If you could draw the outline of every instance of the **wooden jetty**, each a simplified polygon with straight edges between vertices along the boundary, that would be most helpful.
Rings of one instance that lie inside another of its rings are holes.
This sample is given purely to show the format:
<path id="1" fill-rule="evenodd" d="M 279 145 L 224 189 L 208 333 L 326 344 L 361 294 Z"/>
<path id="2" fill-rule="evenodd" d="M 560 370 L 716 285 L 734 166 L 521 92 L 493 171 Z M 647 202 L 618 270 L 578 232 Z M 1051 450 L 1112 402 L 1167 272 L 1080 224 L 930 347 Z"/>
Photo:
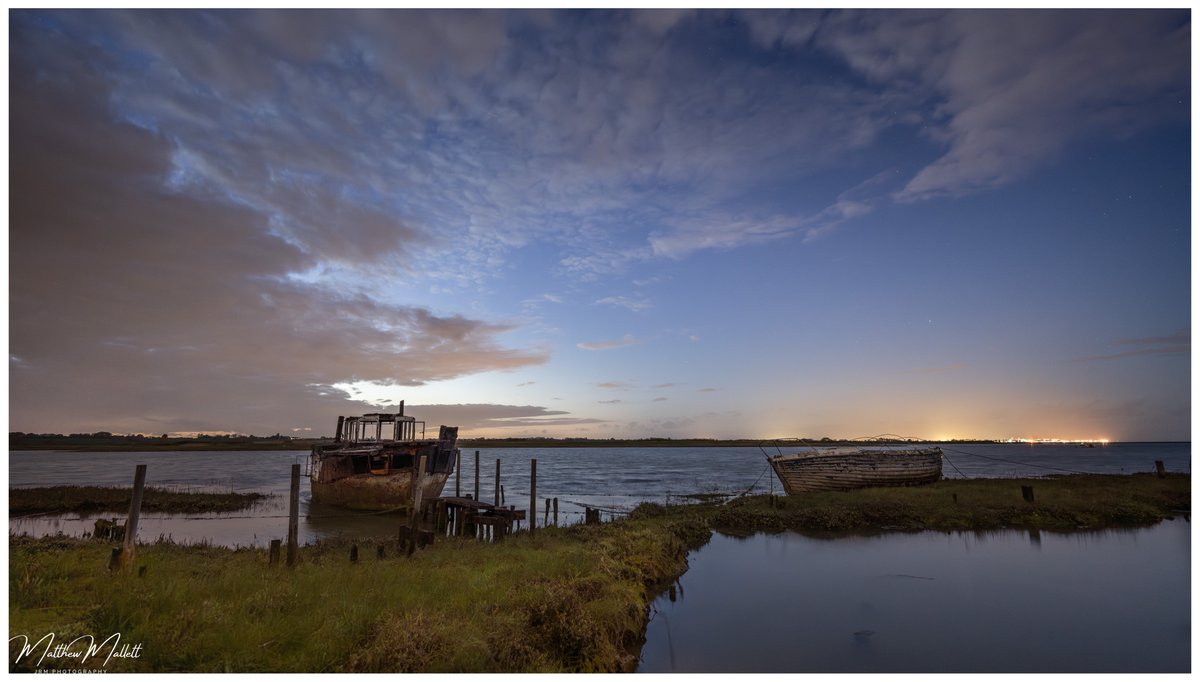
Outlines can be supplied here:
<path id="1" fill-rule="evenodd" d="M 433 535 L 473 537 L 483 540 L 500 541 L 520 528 L 520 522 L 527 520 L 527 510 L 479 501 L 469 496 L 442 496 L 425 500 L 422 505 L 421 519 L 433 527 Z"/>

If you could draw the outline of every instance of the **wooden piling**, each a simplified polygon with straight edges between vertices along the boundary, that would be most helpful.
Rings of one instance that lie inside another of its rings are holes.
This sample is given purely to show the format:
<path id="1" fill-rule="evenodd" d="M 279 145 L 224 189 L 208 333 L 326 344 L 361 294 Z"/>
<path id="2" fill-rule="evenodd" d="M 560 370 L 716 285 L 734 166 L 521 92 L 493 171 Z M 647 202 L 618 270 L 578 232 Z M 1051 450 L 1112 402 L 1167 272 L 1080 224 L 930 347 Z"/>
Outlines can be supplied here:
<path id="1" fill-rule="evenodd" d="M 505 492 L 504 485 L 500 485 L 500 506 L 506 505 Z"/>
<path id="2" fill-rule="evenodd" d="M 461 480 L 462 476 L 461 463 L 461 451 L 456 449 L 455 454 L 456 459 L 455 468 L 455 481 L 456 485 L 455 492 L 455 497 L 461 497 Z"/>
<path id="3" fill-rule="evenodd" d="M 556 496 L 553 500 L 553 522 L 555 527 L 558 527 L 559 523 L 559 512 L 558 499 Z"/>
<path id="4" fill-rule="evenodd" d="M 358 559 L 358 548 L 357 544 L 352 544 L 349 557 L 351 563 L 357 563 Z"/>
<path id="5" fill-rule="evenodd" d="M 537 459 L 531 459 L 530 499 L 529 512 L 529 531 L 532 536 L 536 533 L 536 510 L 537 512 L 536 502 L 537 498 L 536 494 L 537 482 Z"/>
<path id="6" fill-rule="evenodd" d="M 549 526 L 549 517 L 551 506 L 551 499 L 546 497 L 545 502 L 545 508 L 543 520 L 543 526 Z M 536 505 L 531 504 L 531 507 Z"/>
<path id="7" fill-rule="evenodd" d="M 130 572 L 133 563 L 137 532 L 140 516 L 140 508 L 142 503 L 147 465 L 138 463 L 135 468 L 135 474 L 131 504 L 125 528 L 124 540 L 120 556 L 120 566 L 124 572 Z"/>
<path id="8" fill-rule="evenodd" d="M 1022 496 L 1024 500 L 1031 503 L 1035 501 L 1034 496 L 1033 487 L 1029 486 L 1021 485 Z"/>
<path id="9" fill-rule="evenodd" d="M 500 473 L 501 461 L 497 457 L 495 467 L 495 475 L 494 498 L 494 506 L 501 506 L 501 492 Z"/>
<path id="10" fill-rule="evenodd" d="M 480 450 L 475 450 L 475 469 L 474 492 L 474 497 L 471 499 L 480 500 Z"/>
<path id="11" fill-rule="evenodd" d="M 108 564 L 108 570 L 111 572 L 118 570 L 121 564 L 122 551 L 122 547 L 113 547 L 110 556 Z"/>
<path id="12" fill-rule="evenodd" d="M 289 504 L 289 519 L 287 541 L 288 542 L 286 563 L 288 568 L 293 568 L 296 563 L 298 551 L 298 520 L 300 464 L 294 463 L 291 468 L 291 474 Z"/>
<path id="13" fill-rule="evenodd" d="M 383 544 L 379 544 L 376 549 L 376 555 L 377 559 L 381 560 L 385 558 L 385 548 Z"/>
<path id="14" fill-rule="evenodd" d="M 1166 474 L 1163 460 L 1156 460 L 1155 463 L 1157 475 L 1160 478 L 1164 478 Z"/>
<path id="15" fill-rule="evenodd" d="M 269 566 L 276 566 L 279 562 L 281 551 L 281 547 L 282 541 L 279 539 L 274 539 L 270 541 L 269 556 Z"/>
<path id="16" fill-rule="evenodd" d="M 419 535 L 419 520 L 422 501 L 423 487 L 427 462 L 427 455 L 420 455 L 418 468 L 414 471 L 413 496 L 413 512 L 411 515 L 411 531 L 410 542 L 408 548 L 408 554 L 410 557 L 414 553 Z"/>

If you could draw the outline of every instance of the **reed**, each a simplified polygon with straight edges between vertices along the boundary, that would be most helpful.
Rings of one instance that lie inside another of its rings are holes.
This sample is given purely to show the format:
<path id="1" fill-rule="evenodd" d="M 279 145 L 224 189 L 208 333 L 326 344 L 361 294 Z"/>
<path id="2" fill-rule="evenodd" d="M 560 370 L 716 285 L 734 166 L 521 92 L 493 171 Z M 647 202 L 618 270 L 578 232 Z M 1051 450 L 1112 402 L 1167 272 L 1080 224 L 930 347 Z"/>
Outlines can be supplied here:
<path id="1" fill-rule="evenodd" d="M 51 513 L 99 513 L 103 512 L 128 513 L 132 497 L 132 488 L 88 486 L 54 486 L 31 488 L 10 488 L 9 493 L 9 516 Z M 271 496 L 260 493 L 217 492 L 198 490 L 172 490 L 148 487 L 145 491 L 141 507 L 143 511 L 168 513 L 204 513 L 237 511 L 248 509 Z"/>

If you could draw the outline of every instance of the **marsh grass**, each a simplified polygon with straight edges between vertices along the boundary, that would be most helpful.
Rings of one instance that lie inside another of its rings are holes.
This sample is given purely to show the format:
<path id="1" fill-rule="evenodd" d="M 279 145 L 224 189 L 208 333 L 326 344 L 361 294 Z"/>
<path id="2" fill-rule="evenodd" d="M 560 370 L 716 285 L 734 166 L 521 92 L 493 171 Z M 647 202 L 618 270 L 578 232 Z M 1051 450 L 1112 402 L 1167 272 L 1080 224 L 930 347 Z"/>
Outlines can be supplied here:
<path id="1" fill-rule="evenodd" d="M 1072 530 L 1155 523 L 1171 516 L 1175 510 L 1190 509 L 1190 475 L 1169 473 L 1164 479 L 1152 474 L 1126 475 L 1073 475 L 1028 479 L 991 479 L 945 480 L 932 485 L 896 488 L 873 488 L 850 491 L 831 491 L 784 497 L 757 496 L 738 499 L 715 511 L 711 520 L 717 528 L 824 533 L 937 530 L 982 530 L 1008 528 L 1034 528 L 1046 530 Z M 1022 498 L 1021 486 L 1032 486 L 1035 500 L 1029 503 Z"/>
<path id="2" fill-rule="evenodd" d="M 138 546 L 136 565 L 145 573 L 111 574 L 106 570 L 110 544 L 66 538 L 10 537 L 10 635 L 56 633 L 61 641 L 78 635 L 122 633 L 122 641 L 143 644 L 140 659 L 112 659 L 105 670 L 171 672 L 593 672 L 633 670 L 643 640 L 651 600 L 686 569 L 686 552 L 706 543 L 714 528 L 744 533 L 789 530 L 818 534 L 1023 527 L 1065 531 L 1156 522 L 1190 506 L 1190 476 L 1133 475 L 940 482 L 930 486 L 820 493 L 786 498 L 742 497 L 727 504 L 641 505 L 620 522 L 523 532 L 492 545 L 447 537 L 407 558 L 386 542 L 384 559 L 376 559 L 376 543 L 358 541 L 358 563 L 349 562 L 350 540 L 333 540 L 302 547 L 297 568 L 270 567 L 264 549 L 154 543 Z M 1022 500 L 1020 485 L 1033 485 L 1035 502 Z M 13 669 L 31 670 L 34 663 L 25 659 Z"/>
<path id="3" fill-rule="evenodd" d="M 111 574 L 105 569 L 110 545 L 70 539 L 10 538 L 10 635 L 122 634 L 122 641 L 143 643 L 142 658 L 110 661 L 107 671 L 317 672 L 616 671 L 633 669 L 656 586 L 684 572 L 689 545 L 666 522 L 541 529 L 535 538 L 523 533 L 492 545 L 449 538 L 406 559 L 388 542 L 385 559 L 376 559 L 374 544 L 359 542 L 360 562 L 349 563 L 349 541 L 326 542 L 302 548 L 297 568 L 268 567 L 265 550 L 150 544 L 139 546 L 136 565 L 145 568 L 144 576 Z M 26 658 L 14 669 L 31 670 L 33 664 Z M 693 529 L 692 538 L 709 536 Z"/>
<path id="4" fill-rule="evenodd" d="M 132 489 L 94 486 L 55 486 L 32 488 L 9 488 L 9 517 L 36 514 L 61 513 L 128 513 L 132 498 Z M 143 491 L 142 512 L 183 513 L 205 513 L 238 511 L 250 508 L 271 496 L 260 493 L 181 491 L 148 487 Z"/>

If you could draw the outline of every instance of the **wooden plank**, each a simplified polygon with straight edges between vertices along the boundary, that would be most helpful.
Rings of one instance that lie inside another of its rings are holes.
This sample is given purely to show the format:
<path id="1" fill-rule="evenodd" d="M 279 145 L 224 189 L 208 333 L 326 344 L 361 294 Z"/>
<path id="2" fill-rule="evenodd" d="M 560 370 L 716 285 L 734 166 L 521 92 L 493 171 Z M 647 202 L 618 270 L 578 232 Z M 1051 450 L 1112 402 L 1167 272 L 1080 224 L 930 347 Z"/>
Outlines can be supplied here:
<path id="1" fill-rule="evenodd" d="M 121 569 L 127 573 L 131 568 L 133 563 L 137 531 L 140 517 L 140 508 L 142 503 L 147 465 L 138 463 L 135 467 L 135 475 L 130 509 L 125 527 L 124 541 L 121 556 Z"/>
<path id="2" fill-rule="evenodd" d="M 537 459 L 531 459 L 530 501 L 529 526 L 530 535 L 536 534 L 536 503 L 537 497 L 536 493 L 537 483 Z"/>
<path id="3" fill-rule="evenodd" d="M 291 474 L 289 504 L 289 520 L 287 542 L 288 542 L 286 563 L 289 568 L 294 568 L 297 559 L 298 547 L 298 521 L 300 465 L 296 463 L 291 466 Z"/>

